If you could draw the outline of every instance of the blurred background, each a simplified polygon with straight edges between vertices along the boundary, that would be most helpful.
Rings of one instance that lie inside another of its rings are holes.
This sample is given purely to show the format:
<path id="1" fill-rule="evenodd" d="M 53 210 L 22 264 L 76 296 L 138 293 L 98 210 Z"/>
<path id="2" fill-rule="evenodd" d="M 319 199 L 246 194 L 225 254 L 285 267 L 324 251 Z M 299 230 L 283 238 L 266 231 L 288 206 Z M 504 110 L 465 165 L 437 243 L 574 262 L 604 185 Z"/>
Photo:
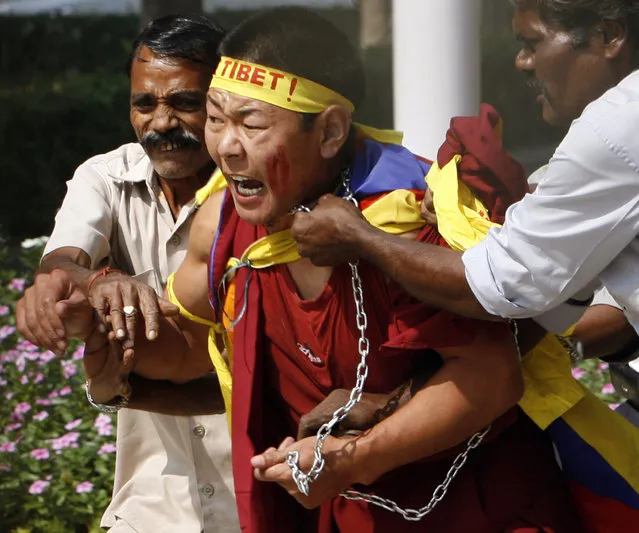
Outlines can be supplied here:
<path id="1" fill-rule="evenodd" d="M 131 41 L 142 24 L 152 18 L 179 10 L 185 13 L 205 13 L 224 27 L 230 27 L 256 9 L 288 3 L 313 6 L 344 30 L 362 50 L 368 73 L 368 94 L 366 103 L 357 113 L 358 121 L 381 127 L 391 127 L 393 123 L 392 89 L 391 0 L 308 0 L 304 2 L 268 0 L 0 0 L 0 214 L 0 234 L 12 244 L 27 238 L 51 232 L 54 214 L 65 192 L 65 183 L 78 165 L 90 156 L 107 151 L 134 138 L 128 120 L 128 82 L 124 68 Z M 482 24 L 481 99 L 493 105 L 504 117 L 504 144 L 530 171 L 547 160 L 562 132 L 542 124 L 532 90 L 526 87 L 523 76 L 512 67 L 517 46 L 510 29 L 511 9 L 508 0 L 483 0 Z M 433 80 L 438 74 L 433 67 Z M 421 154 L 432 158 L 435 154 Z"/>

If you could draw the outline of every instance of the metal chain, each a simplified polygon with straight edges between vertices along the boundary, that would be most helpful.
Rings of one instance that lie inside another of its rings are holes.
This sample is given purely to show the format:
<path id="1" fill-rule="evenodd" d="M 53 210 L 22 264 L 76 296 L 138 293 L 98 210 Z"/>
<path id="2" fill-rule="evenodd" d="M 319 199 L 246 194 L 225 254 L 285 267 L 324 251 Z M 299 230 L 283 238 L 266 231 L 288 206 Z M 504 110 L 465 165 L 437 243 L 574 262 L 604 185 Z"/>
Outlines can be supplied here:
<path id="1" fill-rule="evenodd" d="M 352 277 L 352 287 L 356 310 L 357 327 L 360 333 L 358 344 L 358 351 L 361 358 L 357 368 L 357 379 L 346 404 L 335 411 L 330 421 L 319 428 L 316 436 L 313 464 L 308 472 L 304 473 L 299 466 L 299 451 L 288 452 L 286 460 L 292 472 L 292 477 L 301 493 L 308 496 L 310 492 L 310 484 L 318 478 L 325 465 L 322 450 L 326 440 L 335 426 L 341 422 L 361 399 L 368 374 L 367 358 L 370 350 L 370 343 L 366 335 L 368 321 L 364 306 L 362 284 L 357 262 L 349 264 Z M 471 450 L 479 446 L 492 427 L 488 427 L 472 436 L 469 440 L 465 450 L 456 457 L 443 482 L 435 489 L 429 503 L 421 509 L 403 509 L 395 501 L 349 489 L 340 494 L 346 499 L 362 501 L 400 514 L 408 521 L 419 521 L 429 514 L 445 496 L 449 486 L 465 463 Z M 344 199 L 358 205 L 350 187 L 350 174 L 345 171 L 342 175 L 342 186 L 344 190 Z M 294 211 L 311 211 L 305 205 L 295 206 Z"/>
<path id="2" fill-rule="evenodd" d="M 341 496 L 349 500 L 362 501 L 385 509 L 389 511 L 401 514 L 406 521 L 419 521 L 429 514 L 445 496 L 450 485 L 466 462 L 469 454 L 473 449 L 479 446 L 492 427 L 488 427 L 472 436 L 469 440 L 465 450 L 457 455 L 443 482 L 436 487 L 428 504 L 420 509 L 403 509 L 397 503 L 392 500 L 371 494 L 362 493 L 358 491 L 350 490 L 344 491 Z"/>

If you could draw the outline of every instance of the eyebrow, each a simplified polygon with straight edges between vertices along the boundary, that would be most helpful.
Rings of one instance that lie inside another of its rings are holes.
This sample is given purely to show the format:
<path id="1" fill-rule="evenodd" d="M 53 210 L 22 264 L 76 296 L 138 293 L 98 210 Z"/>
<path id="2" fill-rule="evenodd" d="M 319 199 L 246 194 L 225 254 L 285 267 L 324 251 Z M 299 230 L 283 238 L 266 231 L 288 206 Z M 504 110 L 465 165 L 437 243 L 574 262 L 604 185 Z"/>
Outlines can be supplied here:
<path id="1" fill-rule="evenodd" d="M 250 115 L 256 113 L 263 111 L 251 103 L 248 103 L 243 106 L 231 112 L 232 115 L 243 118 Z M 210 94 L 206 97 L 210 103 L 218 110 L 223 111 L 221 104 L 217 101 L 212 98 Z"/>
<path id="2" fill-rule="evenodd" d="M 169 94 L 165 97 L 167 98 L 184 97 L 188 98 L 201 99 L 204 95 L 203 91 L 195 90 L 178 90 Z M 157 99 L 152 93 L 141 92 L 143 93 L 133 93 L 131 96 L 131 100 L 137 100 L 147 98 Z"/>

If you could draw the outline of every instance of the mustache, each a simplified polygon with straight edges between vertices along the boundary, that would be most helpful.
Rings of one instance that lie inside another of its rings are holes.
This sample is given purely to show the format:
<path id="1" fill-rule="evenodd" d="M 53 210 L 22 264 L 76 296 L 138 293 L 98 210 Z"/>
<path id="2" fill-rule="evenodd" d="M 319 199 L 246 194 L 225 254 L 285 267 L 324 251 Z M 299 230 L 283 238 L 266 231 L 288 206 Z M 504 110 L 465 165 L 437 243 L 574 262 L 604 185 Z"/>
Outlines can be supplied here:
<path id="1" fill-rule="evenodd" d="M 166 132 L 160 132 L 153 130 L 146 133 L 139 142 L 142 147 L 146 150 L 159 148 L 167 144 L 173 144 L 182 147 L 197 149 L 201 148 L 202 144 L 200 140 L 191 132 L 179 128 L 175 128 Z"/>
<path id="2" fill-rule="evenodd" d="M 545 93 L 545 89 L 543 85 L 535 78 L 531 76 L 526 79 L 526 85 L 531 88 Z"/>

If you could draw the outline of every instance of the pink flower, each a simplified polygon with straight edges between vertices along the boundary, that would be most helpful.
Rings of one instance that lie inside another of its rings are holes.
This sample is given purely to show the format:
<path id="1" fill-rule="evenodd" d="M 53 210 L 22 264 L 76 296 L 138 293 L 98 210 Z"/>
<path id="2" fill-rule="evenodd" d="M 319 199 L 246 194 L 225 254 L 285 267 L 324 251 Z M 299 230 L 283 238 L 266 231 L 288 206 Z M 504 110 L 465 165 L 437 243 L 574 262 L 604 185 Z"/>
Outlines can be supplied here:
<path id="1" fill-rule="evenodd" d="M 38 373 L 35 377 L 33 381 L 34 384 L 37 384 L 43 381 L 44 380 L 44 376 L 42 373 Z"/>
<path id="2" fill-rule="evenodd" d="M 609 366 L 607 363 L 599 363 L 598 368 L 599 371 L 602 372 L 608 370 Z"/>
<path id="3" fill-rule="evenodd" d="M 21 278 L 13 278 L 7 286 L 8 289 L 20 292 L 23 292 L 26 284 L 26 280 Z"/>
<path id="4" fill-rule="evenodd" d="M 59 392 L 59 396 L 66 396 L 70 394 L 71 394 L 72 390 L 70 386 L 64 386 Z"/>
<path id="5" fill-rule="evenodd" d="M 84 344 L 82 344 L 73 352 L 72 356 L 72 360 L 79 360 L 83 359 L 84 353 Z"/>
<path id="6" fill-rule="evenodd" d="M 26 375 L 22 375 L 20 379 L 20 383 L 23 385 L 29 384 L 28 383 L 29 381 L 27 376 Z"/>
<path id="7" fill-rule="evenodd" d="M 80 436 L 80 434 L 76 432 L 72 432 L 51 440 L 51 448 L 54 450 L 62 450 L 71 447 L 76 448 L 78 447 L 77 442 Z"/>
<path id="8" fill-rule="evenodd" d="M 586 373 L 583 369 L 576 367 L 574 368 L 572 368 L 572 374 L 575 379 L 580 380 Z"/>
<path id="9" fill-rule="evenodd" d="M 35 345 L 29 341 L 25 339 L 21 339 L 17 344 L 16 346 L 17 350 L 21 351 L 22 352 L 38 352 L 39 350 L 38 346 Z"/>
<path id="10" fill-rule="evenodd" d="M 63 360 L 61 362 L 64 378 L 67 379 L 77 374 L 77 366 L 71 361 L 67 361 Z"/>
<path id="11" fill-rule="evenodd" d="M 612 404 L 608 404 L 608 407 L 613 410 L 616 410 L 619 406 L 619 404 L 615 403 L 610 403 Z"/>
<path id="12" fill-rule="evenodd" d="M 67 431 L 70 431 L 78 427 L 82 423 L 82 419 L 77 419 L 68 423 L 64 426 Z"/>
<path id="13" fill-rule="evenodd" d="M 6 394 L 5 392 L 5 397 L 7 400 L 11 400 L 13 398 L 14 394 L 13 392 L 7 392 Z"/>
<path id="14" fill-rule="evenodd" d="M 13 431 L 21 428 L 23 424 L 19 423 L 14 423 L 16 424 L 11 424 L 6 427 L 6 431 Z"/>
<path id="15" fill-rule="evenodd" d="M 4 452 L 13 453 L 16 451 L 16 442 L 8 442 L 0 445 L 0 452 Z"/>
<path id="16" fill-rule="evenodd" d="M 22 419 L 24 414 L 25 414 L 31 410 L 31 405 L 26 402 L 22 402 L 18 404 L 15 406 L 13 413 L 18 419 Z"/>
<path id="17" fill-rule="evenodd" d="M 50 481 L 41 480 L 39 480 L 32 483 L 28 490 L 30 494 L 36 495 L 37 494 L 42 494 L 46 488 L 50 485 Z"/>
<path id="18" fill-rule="evenodd" d="M 97 428 L 107 425 L 111 425 L 112 424 L 112 420 L 110 416 L 104 413 L 100 413 L 96 418 L 94 422 L 94 427 Z"/>
<path id="19" fill-rule="evenodd" d="M 113 426 L 111 425 L 103 425 L 105 426 L 100 426 L 98 429 L 98 434 L 101 436 L 111 436 L 113 432 Z"/>
<path id="20" fill-rule="evenodd" d="M 0 316 L 7 316 L 9 313 L 9 307 L 5 305 L 0 305 Z"/>
<path id="21" fill-rule="evenodd" d="M 98 450 L 97 454 L 99 455 L 110 454 L 115 452 L 116 451 L 116 447 L 114 444 L 110 443 L 106 443 Z"/>
<path id="22" fill-rule="evenodd" d="M 31 453 L 30 455 L 37 460 L 44 460 L 49 458 L 50 456 L 49 450 L 45 448 L 40 448 L 42 449 L 34 449 Z"/>
<path id="23" fill-rule="evenodd" d="M 6 325 L 1 327 L 0 328 L 0 341 L 4 340 L 15 333 L 17 329 L 13 326 Z"/>
<path id="24" fill-rule="evenodd" d="M 48 396 L 49 399 L 56 398 L 59 396 L 59 392 L 54 390 L 49 393 Z"/>
<path id="25" fill-rule="evenodd" d="M 26 367 L 26 361 L 27 363 L 26 356 L 25 358 L 23 354 L 16 359 L 15 364 L 19 372 L 23 373 Z"/>
<path id="26" fill-rule="evenodd" d="M 33 420 L 40 422 L 40 421 L 44 421 L 49 415 L 49 413 L 45 411 L 41 411 L 32 417 Z M 36 402 L 39 403 L 46 400 L 40 400 Z"/>
<path id="27" fill-rule="evenodd" d="M 38 356 L 40 361 L 40 366 L 44 366 L 45 365 L 51 361 L 56 358 L 56 356 L 53 352 L 49 351 L 44 351 L 46 352 L 43 352 Z"/>
<path id="28" fill-rule="evenodd" d="M 87 493 L 92 492 L 93 488 L 94 485 L 90 482 L 89 481 L 85 481 L 80 483 L 76 486 L 76 492 L 79 493 Z"/>
<path id="29" fill-rule="evenodd" d="M 609 383 L 604 386 L 601 391 L 604 394 L 612 394 L 616 391 L 615 390 L 612 384 Z"/>
<path id="30" fill-rule="evenodd" d="M 6 386 L 8 383 L 5 379 L 1 378 L 0 379 L 0 386 Z"/>

